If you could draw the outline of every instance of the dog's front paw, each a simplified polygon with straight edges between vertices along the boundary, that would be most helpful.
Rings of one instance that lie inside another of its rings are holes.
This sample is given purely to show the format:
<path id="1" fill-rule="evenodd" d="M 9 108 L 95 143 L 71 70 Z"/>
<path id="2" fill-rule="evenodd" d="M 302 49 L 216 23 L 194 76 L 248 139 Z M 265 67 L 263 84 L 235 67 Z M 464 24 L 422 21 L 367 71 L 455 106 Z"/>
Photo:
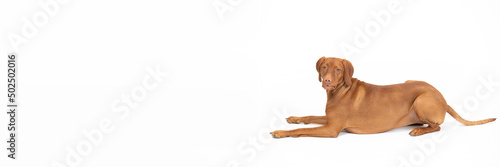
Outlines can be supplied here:
<path id="1" fill-rule="evenodd" d="M 278 138 L 289 137 L 286 135 L 286 131 L 284 130 L 277 130 L 270 133 L 274 138 Z"/>
<path id="2" fill-rule="evenodd" d="M 305 123 L 302 117 L 298 117 L 292 116 L 286 119 L 288 123 L 292 124 L 293 123 L 297 124 L 301 123 L 308 124 L 306 121 Z"/>

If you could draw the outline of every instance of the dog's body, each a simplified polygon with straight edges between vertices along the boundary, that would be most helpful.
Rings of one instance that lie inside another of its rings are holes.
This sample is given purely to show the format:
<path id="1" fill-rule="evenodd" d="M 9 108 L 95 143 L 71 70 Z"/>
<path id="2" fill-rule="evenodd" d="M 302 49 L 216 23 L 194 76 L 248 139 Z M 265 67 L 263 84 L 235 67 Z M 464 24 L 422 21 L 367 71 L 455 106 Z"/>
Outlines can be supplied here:
<path id="1" fill-rule="evenodd" d="M 288 137 L 302 137 L 306 136 L 319 137 L 337 137 L 340 131 L 344 130 L 348 132 L 362 134 L 379 133 L 392 129 L 413 124 L 428 124 L 428 127 L 417 127 L 410 132 L 410 135 L 416 136 L 440 130 L 439 125 L 443 123 L 446 112 L 463 124 L 466 125 L 476 125 L 494 121 L 497 118 L 493 118 L 477 121 L 468 121 L 463 119 L 448 105 L 440 92 L 428 83 L 420 81 L 407 81 L 401 84 L 382 86 L 369 84 L 352 77 L 354 68 L 351 63 L 347 60 L 336 58 L 327 58 L 323 57 L 317 62 L 316 67 L 319 74 L 319 79 L 327 93 L 326 116 L 290 117 L 286 119 L 290 123 L 312 123 L 323 124 L 323 126 L 312 128 L 305 128 L 286 131 L 278 130 L 271 133 L 275 138 Z"/>

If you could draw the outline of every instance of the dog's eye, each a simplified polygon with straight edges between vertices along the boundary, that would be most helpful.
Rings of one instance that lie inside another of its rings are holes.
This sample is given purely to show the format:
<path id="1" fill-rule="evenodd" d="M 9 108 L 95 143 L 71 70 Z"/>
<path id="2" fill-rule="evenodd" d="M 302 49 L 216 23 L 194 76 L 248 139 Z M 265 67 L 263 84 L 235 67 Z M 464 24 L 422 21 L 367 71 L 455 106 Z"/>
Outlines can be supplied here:
<path id="1" fill-rule="evenodd" d="M 326 66 L 323 66 L 323 69 L 326 69 Z"/>
<path id="2" fill-rule="evenodd" d="M 340 71 L 339 67 L 338 69 L 337 67 L 336 71 Z"/>

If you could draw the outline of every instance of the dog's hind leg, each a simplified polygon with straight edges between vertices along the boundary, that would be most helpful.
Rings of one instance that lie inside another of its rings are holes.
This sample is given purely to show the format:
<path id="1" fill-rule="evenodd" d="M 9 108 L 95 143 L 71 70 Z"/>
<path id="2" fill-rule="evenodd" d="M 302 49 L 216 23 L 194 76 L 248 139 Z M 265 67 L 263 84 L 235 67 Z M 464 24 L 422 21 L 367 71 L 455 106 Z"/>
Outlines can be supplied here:
<path id="1" fill-rule="evenodd" d="M 446 102 L 440 93 L 436 91 L 430 91 L 422 94 L 417 97 L 414 102 L 413 107 L 414 105 L 414 110 L 417 116 L 421 123 L 428 124 L 428 127 L 418 127 L 413 129 L 409 134 L 412 136 L 417 136 L 432 132 L 439 131 L 440 129 L 439 125 L 443 123 L 446 112 L 447 106 Z"/>
<path id="2" fill-rule="evenodd" d="M 418 127 L 413 129 L 409 134 L 412 136 L 417 136 L 432 132 L 439 131 L 440 129 L 439 125 L 432 123 L 428 123 L 428 127 Z"/>

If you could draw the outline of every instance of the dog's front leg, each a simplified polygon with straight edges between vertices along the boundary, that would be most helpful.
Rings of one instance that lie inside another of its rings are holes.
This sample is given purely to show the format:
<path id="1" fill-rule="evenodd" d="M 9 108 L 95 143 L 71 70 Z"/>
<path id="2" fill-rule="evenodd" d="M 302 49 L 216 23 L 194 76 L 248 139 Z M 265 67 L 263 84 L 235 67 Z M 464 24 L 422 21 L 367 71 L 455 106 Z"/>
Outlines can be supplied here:
<path id="1" fill-rule="evenodd" d="M 326 125 L 322 126 L 313 128 L 303 128 L 292 130 L 277 130 L 273 132 L 271 132 L 271 134 L 274 138 L 291 137 L 325 137 L 336 138 L 339 134 L 343 127 L 332 125 Z"/>
<path id="2" fill-rule="evenodd" d="M 318 124 L 323 124 L 323 125 L 327 123 L 327 119 L 326 116 L 309 116 L 301 117 L 291 116 L 286 119 L 288 123 L 302 123 L 307 124 L 311 123 Z"/>

